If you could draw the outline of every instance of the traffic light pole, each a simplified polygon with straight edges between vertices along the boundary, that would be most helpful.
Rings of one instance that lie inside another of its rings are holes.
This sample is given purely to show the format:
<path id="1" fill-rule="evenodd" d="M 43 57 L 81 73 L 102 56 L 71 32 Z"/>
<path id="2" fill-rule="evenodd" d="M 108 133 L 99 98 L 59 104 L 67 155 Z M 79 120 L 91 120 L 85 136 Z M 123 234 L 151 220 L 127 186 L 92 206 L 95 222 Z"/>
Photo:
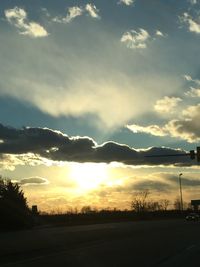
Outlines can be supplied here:
<path id="1" fill-rule="evenodd" d="M 200 147 L 197 147 L 196 152 L 194 150 L 190 150 L 190 152 L 189 153 L 185 153 L 171 154 L 166 154 L 162 155 L 164 154 L 158 155 L 150 155 L 144 156 L 149 158 L 152 157 L 150 158 L 157 157 L 184 157 L 189 155 L 192 160 L 196 158 L 197 162 L 200 162 Z"/>
<path id="2" fill-rule="evenodd" d="M 179 156 L 180 157 L 184 156 L 184 157 L 189 155 L 192 160 L 196 158 L 197 162 L 200 163 L 200 147 L 199 145 L 196 149 L 196 153 L 194 150 L 190 150 L 190 152 L 188 153 L 171 154 L 161 155 L 149 155 L 144 157 L 175 157 Z M 183 200 L 182 189 L 182 185 L 181 176 L 184 174 L 180 173 L 179 176 L 179 183 L 180 195 L 180 199 L 181 211 L 183 211 Z"/>

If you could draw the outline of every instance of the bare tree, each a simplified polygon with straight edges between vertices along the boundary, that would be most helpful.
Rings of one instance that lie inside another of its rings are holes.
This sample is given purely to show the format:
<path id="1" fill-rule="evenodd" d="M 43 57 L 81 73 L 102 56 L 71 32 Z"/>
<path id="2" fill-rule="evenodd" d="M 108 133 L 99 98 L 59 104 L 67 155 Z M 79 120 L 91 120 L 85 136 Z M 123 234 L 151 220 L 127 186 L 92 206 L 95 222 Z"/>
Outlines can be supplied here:
<path id="1" fill-rule="evenodd" d="M 159 202 L 157 201 L 153 201 L 151 200 L 147 202 L 147 211 L 157 211 L 161 210 L 161 206 Z"/>
<path id="2" fill-rule="evenodd" d="M 178 198 L 177 196 L 174 202 L 174 209 L 177 210 L 181 210 L 181 206 L 182 208 L 181 203 L 179 196 Z"/>
<path id="3" fill-rule="evenodd" d="M 170 203 L 170 201 L 166 199 L 162 199 L 158 201 L 154 201 L 153 199 L 149 199 L 150 191 L 146 189 L 146 190 L 139 192 L 136 194 L 135 194 L 131 203 L 131 208 L 138 213 L 140 212 L 153 211 L 159 211 L 164 210 L 166 211 Z"/>
<path id="4" fill-rule="evenodd" d="M 138 213 L 140 212 L 144 212 L 144 211 L 148 210 L 148 197 L 150 193 L 148 189 L 137 193 L 134 197 L 131 203 L 131 208 Z"/>
<path id="5" fill-rule="evenodd" d="M 88 205 L 89 206 L 83 206 L 81 210 L 81 213 L 89 214 L 90 213 L 94 213 L 95 211 L 95 209 L 92 209 L 92 207 Z"/>
<path id="6" fill-rule="evenodd" d="M 159 201 L 161 210 L 162 210 L 166 211 L 170 203 L 171 202 L 167 199 L 162 199 Z"/>

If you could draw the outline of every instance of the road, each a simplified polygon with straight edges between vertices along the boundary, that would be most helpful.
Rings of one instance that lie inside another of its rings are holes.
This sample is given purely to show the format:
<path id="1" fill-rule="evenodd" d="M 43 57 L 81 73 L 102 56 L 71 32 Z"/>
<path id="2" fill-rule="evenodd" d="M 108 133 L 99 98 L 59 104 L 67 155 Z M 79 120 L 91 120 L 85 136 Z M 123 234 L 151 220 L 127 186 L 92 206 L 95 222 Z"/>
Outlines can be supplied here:
<path id="1" fill-rule="evenodd" d="M 150 267 L 167 267 L 186 266 L 195 267 L 200 265 L 199 261 L 200 249 L 200 222 L 188 222 L 181 220 L 146 221 L 136 222 L 101 224 L 83 226 L 48 228 L 40 228 L 24 231 L 5 233 L 0 233 L 0 267 L 38 267 L 42 266 L 55 267 L 71 266 L 74 267 L 78 266 L 85 267 L 122 267 L 127 266 Z"/>

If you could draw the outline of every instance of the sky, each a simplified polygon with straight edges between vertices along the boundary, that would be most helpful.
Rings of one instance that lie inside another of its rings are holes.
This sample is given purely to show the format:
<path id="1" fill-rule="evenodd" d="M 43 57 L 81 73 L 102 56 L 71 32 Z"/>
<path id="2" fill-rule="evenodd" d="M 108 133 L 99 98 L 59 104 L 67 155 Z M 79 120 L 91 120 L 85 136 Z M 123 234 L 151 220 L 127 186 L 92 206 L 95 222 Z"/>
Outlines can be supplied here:
<path id="1" fill-rule="evenodd" d="M 64 0 L 51 1 L 47 0 L 2 0 L 0 7 L 0 156 L 0 175 L 18 182 L 23 189 L 30 205 L 37 205 L 41 211 L 64 211 L 89 205 L 96 208 L 110 208 L 129 209 L 131 201 L 135 194 L 146 189 L 150 190 L 152 199 L 170 199 L 171 203 L 179 196 L 178 177 L 182 172 L 183 196 L 185 202 L 200 198 L 200 172 L 199 163 L 188 156 L 158 157 L 167 154 L 185 154 L 199 146 L 200 136 L 200 55 L 199 51 L 200 31 L 200 0 L 162 0 Z M 151 155 L 159 155 L 155 158 L 147 157 Z"/>

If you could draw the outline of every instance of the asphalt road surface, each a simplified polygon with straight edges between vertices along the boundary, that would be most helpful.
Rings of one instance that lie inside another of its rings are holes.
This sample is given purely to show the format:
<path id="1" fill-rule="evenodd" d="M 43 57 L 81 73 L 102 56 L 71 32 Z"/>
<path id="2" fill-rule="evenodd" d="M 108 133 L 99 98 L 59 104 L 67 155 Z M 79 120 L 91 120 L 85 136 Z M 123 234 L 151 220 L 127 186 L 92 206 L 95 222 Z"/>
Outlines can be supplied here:
<path id="1" fill-rule="evenodd" d="M 5 233 L 0 233 L 0 267 L 8 266 L 13 267 L 38 267 L 42 266 L 55 267 L 74 267 L 78 266 L 85 267 L 123 267 L 127 266 L 146 267 L 156 266 L 165 267 L 174 267 L 178 266 L 183 267 L 196 267 L 200 266 L 200 222 L 188 222 L 181 220 L 150 221 L 102 224 L 82 226 L 32 229 L 34 230 Z"/>

